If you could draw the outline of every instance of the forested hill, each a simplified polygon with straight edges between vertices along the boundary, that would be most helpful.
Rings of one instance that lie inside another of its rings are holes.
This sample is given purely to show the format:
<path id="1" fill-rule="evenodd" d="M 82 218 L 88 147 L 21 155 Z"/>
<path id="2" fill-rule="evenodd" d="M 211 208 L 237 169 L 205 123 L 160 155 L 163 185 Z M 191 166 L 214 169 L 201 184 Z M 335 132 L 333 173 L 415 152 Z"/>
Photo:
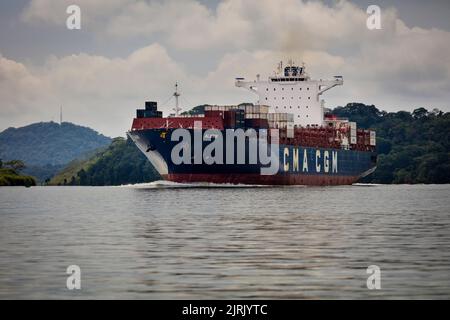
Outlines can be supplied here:
<path id="1" fill-rule="evenodd" d="M 374 106 L 357 103 L 352 103 L 342 107 L 338 107 L 330 112 L 340 117 L 345 117 L 357 123 L 359 128 L 370 128 L 376 130 L 377 138 L 377 149 L 379 154 L 377 171 L 365 179 L 366 182 L 381 183 L 450 183 L 450 112 L 445 113 L 436 109 L 429 111 L 424 108 L 419 108 L 411 112 L 402 111 L 389 113 L 378 109 Z"/>
<path id="2" fill-rule="evenodd" d="M 110 144 L 111 139 L 102 135 L 91 129 L 66 122 L 60 124 L 53 122 L 41 122 L 18 128 L 10 128 L 0 133 L 0 157 L 3 161 L 14 160 L 21 160 L 26 163 L 27 168 L 23 172 L 36 176 L 42 180 L 53 175 L 58 170 L 73 160 L 87 153 Z"/>
<path id="3" fill-rule="evenodd" d="M 133 184 L 153 181 L 162 179 L 142 152 L 137 148 L 131 140 L 122 138 L 115 138 L 110 145 L 110 146 L 98 152 L 89 159 L 82 161 L 74 161 L 70 164 L 50 181 L 50 185 L 90 185 L 97 186 L 114 185 Z"/>

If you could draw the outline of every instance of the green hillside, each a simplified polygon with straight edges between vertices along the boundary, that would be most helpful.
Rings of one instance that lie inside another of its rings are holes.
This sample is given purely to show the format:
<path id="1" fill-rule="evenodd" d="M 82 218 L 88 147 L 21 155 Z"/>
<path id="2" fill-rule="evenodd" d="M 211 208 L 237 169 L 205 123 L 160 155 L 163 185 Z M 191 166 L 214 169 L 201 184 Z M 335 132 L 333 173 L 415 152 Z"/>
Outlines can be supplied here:
<path id="1" fill-rule="evenodd" d="M 65 169 L 54 177 L 50 182 L 51 185 L 90 185 L 95 186 L 116 185 L 131 184 L 155 181 L 160 179 L 158 174 L 143 154 L 137 148 L 132 141 L 122 138 L 115 138 L 112 142 L 110 146 L 98 152 L 87 160 L 81 161 L 74 161 L 68 165 Z"/>
<path id="2" fill-rule="evenodd" d="M 376 130 L 377 138 L 377 150 L 379 154 L 377 170 L 371 175 L 364 179 L 365 182 L 394 184 L 405 183 L 411 184 L 418 183 L 450 183 L 450 113 L 437 110 L 429 111 L 424 108 L 419 108 L 410 113 L 405 111 L 389 112 L 381 111 L 372 105 L 366 105 L 359 103 L 352 103 L 342 107 L 338 107 L 331 111 L 335 115 L 348 118 L 352 121 L 357 122 L 358 126 L 362 128 Z"/>
<path id="3" fill-rule="evenodd" d="M 65 167 L 68 163 L 82 156 L 87 153 L 110 144 L 111 139 L 102 135 L 91 129 L 66 122 L 60 124 L 53 122 L 41 122 L 18 128 L 9 128 L 0 133 L 0 158 L 4 161 L 15 159 L 19 159 L 26 163 L 26 168 L 23 172 L 36 177 L 41 181 L 51 177 L 58 171 Z"/>

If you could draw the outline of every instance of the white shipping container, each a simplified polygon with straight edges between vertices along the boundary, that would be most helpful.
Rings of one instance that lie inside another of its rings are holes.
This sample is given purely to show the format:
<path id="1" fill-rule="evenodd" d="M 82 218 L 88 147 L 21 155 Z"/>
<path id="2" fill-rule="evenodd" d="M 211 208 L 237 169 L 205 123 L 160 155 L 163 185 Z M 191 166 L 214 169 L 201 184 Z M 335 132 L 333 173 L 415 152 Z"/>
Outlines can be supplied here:
<path id="1" fill-rule="evenodd" d="M 283 121 L 277 121 L 276 124 L 277 128 L 283 129 L 287 128 L 287 122 Z"/>
<path id="2" fill-rule="evenodd" d="M 293 116 L 292 114 L 284 113 L 269 113 L 268 115 L 268 119 L 274 120 L 277 121 L 293 121 Z"/>
<path id="3" fill-rule="evenodd" d="M 267 119 L 267 114 L 265 113 L 246 113 L 245 116 L 246 119 Z"/>
<path id="4" fill-rule="evenodd" d="M 286 134 L 287 132 L 287 138 L 294 138 L 294 129 L 287 129 Z"/>
<path id="5" fill-rule="evenodd" d="M 264 113 L 267 114 L 269 110 L 269 107 L 265 105 L 258 105 L 257 107 L 258 111 L 256 112 L 260 113 Z"/>
<path id="6" fill-rule="evenodd" d="M 350 143 L 352 144 L 356 144 L 357 142 L 357 129 L 356 122 L 350 122 Z"/>
<path id="7" fill-rule="evenodd" d="M 370 131 L 370 146 L 376 146 L 376 132 L 374 131 Z"/>

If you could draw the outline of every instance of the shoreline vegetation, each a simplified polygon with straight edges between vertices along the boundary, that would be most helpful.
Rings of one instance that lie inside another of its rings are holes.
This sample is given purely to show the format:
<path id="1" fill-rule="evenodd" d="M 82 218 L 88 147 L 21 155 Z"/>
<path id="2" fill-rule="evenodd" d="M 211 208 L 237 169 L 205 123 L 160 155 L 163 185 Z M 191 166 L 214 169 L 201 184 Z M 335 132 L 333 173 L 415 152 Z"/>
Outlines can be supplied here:
<path id="1" fill-rule="evenodd" d="M 80 161 L 76 160 L 71 163 L 63 170 L 49 181 L 48 185 L 59 186 L 69 185 L 70 186 L 112 186 L 141 183 L 156 181 L 162 179 L 157 172 L 143 154 L 138 149 L 131 140 L 120 137 L 114 139 L 108 148 L 102 148 L 90 158 L 84 161 Z"/>
<path id="2" fill-rule="evenodd" d="M 26 167 L 21 170 L 22 174 L 35 177 L 38 183 L 42 183 L 51 178 L 66 167 L 69 163 L 75 159 L 85 159 L 92 156 L 91 152 L 102 147 L 106 147 L 111 144 L 111 139 L 100 134 L 90 128 L 67 122 L 58 123 L 52 122 L 41 122 L 32 124 L 18 128 L 9 128 L 0 133 L 0 159 L 6 161 L 15 159 L 19 159 L 26 163 Z"/>
<path id="3" fill-rule="evenodd" d="M 26 168 L 24 162 L 20 160 L 12 160 L 5 163 L 0 159 L 0 187 L 9 186 L 23 186 L 27 187 L 36 186 L 36 180 L 34 177 L 27 175 L 23 175 L 19 172 Z"/>

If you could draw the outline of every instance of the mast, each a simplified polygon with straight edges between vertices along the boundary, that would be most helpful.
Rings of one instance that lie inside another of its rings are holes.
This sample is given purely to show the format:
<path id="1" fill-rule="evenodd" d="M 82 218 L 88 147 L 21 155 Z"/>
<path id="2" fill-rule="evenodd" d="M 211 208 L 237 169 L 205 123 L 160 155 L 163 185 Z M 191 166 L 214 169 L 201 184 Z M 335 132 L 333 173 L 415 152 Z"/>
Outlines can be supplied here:
<path id="1" fill-rule="evenodd" d="M 63 116 L 62 105 L 60 107 L 60 126 L 62 124 L 63 120 Z"/>
<path id="2" fill-rule="evenodd" d="M 179 106 L 179 101 L 180 93 L 178 91 L 178 84 L 176 81 L 175 87 L 175 91 L 173 95 L 175 98 L 175 108 L 173 109 L 175 112 L 175 116 L 179 116 L 179 111 L 181 111 L 181 108 Z"/>

